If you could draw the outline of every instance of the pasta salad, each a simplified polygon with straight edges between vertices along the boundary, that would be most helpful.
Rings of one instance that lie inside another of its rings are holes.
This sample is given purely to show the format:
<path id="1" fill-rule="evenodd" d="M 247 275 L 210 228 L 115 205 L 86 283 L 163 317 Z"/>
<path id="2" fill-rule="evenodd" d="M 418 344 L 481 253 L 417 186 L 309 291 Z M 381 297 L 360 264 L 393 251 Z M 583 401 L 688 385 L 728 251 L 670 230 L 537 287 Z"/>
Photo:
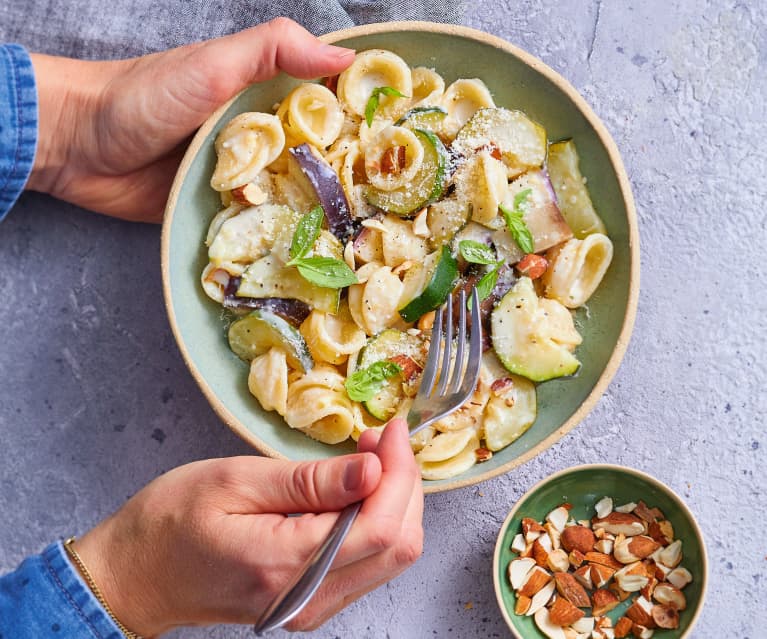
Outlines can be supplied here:
<path id="1" fill-rule="evenodd" d="M 536 383 L 576 373 L 580 365 L 574 350 L 582 342 L 571 312 L 587 302 L 610 265 L 613 247 L 589 197 L 572 140 L 550 143 L 542 126 L 520 111 L 498 106 L 481 79 L 459 79 L 448 85 L 434 69 L 410 66 L 392 51 L 366 50 L 339 77 L 296 86 L 270 113 L 250 112 L 237 115 L 220 130 L 215 141 L 217 161 L 210 185 L 221 195 L 222 209 L 213 217 L 205 242 L 210 260 L 200 276 L 204 292 L 234 315 L 227 331 L 231 351 L 250 364 L 248 387 L 265 411 L 277 411 L 289 426 L 329 445 L 356 438 L 367 429 L 380 429 L 393 416 L 405 416 L 417 392 L 436 310 L 453 290 L 478 288 L 485 339 L 482 369 L 476 391 L 463 407 L 411 439 L 423 478 L 437 480 L 459 475 L 519 438 L 536 420 Z"/>

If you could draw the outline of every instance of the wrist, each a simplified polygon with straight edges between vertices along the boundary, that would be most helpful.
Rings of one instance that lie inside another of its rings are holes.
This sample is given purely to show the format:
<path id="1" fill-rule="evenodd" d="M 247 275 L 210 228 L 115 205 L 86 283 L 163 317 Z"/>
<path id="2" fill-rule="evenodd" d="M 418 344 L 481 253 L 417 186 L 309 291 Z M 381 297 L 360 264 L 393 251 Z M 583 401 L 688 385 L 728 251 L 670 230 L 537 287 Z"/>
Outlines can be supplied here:
<path id="1" fill-rule="evenodd" d="M 171 629 L 172 625 L 163 620 L 167 618 L 163 611 L 163 598 L 157 593 L 158 579 L 153 579 L 146 569 L 151 563 L 146 555 L 150 550 L 138 543 L 132 532 L 118 530 L 116 519 L 112 517 L 101 523 L 76 541 L 75 548 L 101 595 L 108 605 L 109 611 L 124 627 L 146 639 L 156 636 Z"/>
<path id="2" fill-rule="evenodd" d="M 71 170 L 84 160 L 83 143 L 92 137 L 91 133 L 101 89 L 97 63 L 32 53 L 31 58 L 34 70 L 38 99 L 38 134 L 35 161 L 26 188 L 55 195 L 64 188 Z"/>

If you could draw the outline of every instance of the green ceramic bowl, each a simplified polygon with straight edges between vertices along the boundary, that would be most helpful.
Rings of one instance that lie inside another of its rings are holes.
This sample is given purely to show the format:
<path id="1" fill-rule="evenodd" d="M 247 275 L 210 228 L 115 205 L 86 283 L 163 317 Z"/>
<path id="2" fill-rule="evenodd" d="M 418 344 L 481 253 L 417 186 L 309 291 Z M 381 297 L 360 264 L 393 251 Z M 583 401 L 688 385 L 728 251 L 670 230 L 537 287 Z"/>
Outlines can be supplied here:
<path id="1" fill-rule="evenodd" d="M 638 293 L 639 252 L 636 219 L 630 187 L 617 149 L 602 123 L 570 84 L 541 62 L 504 41 L 472 29 L 419 22 L 368 25 L 330 34 L 323 39 L 358 49 L 387 48 L 402 56 L 409 64 L 433 67 L 449 82 L 457 78 L 478 77 L 486 81 L 499 105 L 522 110 L 545 126 L 551 141 L 571 136 L 576 143 L 593 200 L 606 225 L 615 248 L 614 260 L 596 295 L 589 302 L 590 320 L 580 314 L 576 321 L 585 339 L 577 354 L 584 365 L 576 378 L 547 382 L 538 388 L 539 415 L 534 425 L 519 440 L 459 478 L 425 484 L 426 492 L 437 492 L 478 482 L 504 472 L 527 460 L 560 438 L 590 411 L 614 374 L 625 351 L 633 324 Z M 215 163 L 214 140 L 219 130 L 239 112 L 269 109 L 298 83 L 285 75 L 247 89 L 211 116 L 198 132 L 184 158 L 171 191 L 163 225 L 162 261 L 165 298 L 171 326 L 187 365 L 216 412 L 231 429 L 266 455 L 297 460 L 326 457 L 351 451 L 354 443 L 329 447 L 287 427 L 279 415 L 262 411 L 247 389 L 247 366 L 229 351 L 219 308 L 204 295 L 198 279 L 207 261 L 203 243 L 210 220 L 220 207 L 218 196 L 208 185 Z"/>
<path id="2" fill-rule="evenodd" d="M 649 507 L 658 507 L 673 525 L 675 538 L 682 540 L 683 559 L 681 563 L 693 576 L 693 582 L 683 589 L 688 606 L 680 614 L 680 627 L 675 630 L 656 630 L 655 639 L 679 639 L 689 636 L 702 608 L 706 588 L 708 569 L 706 551 L 701 531 L 692 513 L 674 491 L 653 477 L 631 468 L 604 464 L 575 466 L 554 474 L 535 485 L 521 497 L 502 525 L 495 548 L 493 563 L 493 577 L 496 595 L 503 617 L 514 635 L 520 639 L 545 639 L 545 635 L 538 630 L 532 617 L 519 616 L 514 613 L 516 598 L 507 577 L 508 564 L 518 556 L 509 549 L 514 537 L 520 531 L 522 518 L 529 517 L 541 522 L 554 508 L 565 502 L 573 504 L 572 515 L 576 520 L 589 519 L 594 515 L 594 505 L 604 496 L 612 497 L 615 505 L 643 500 Z M 615 622 L 630 604 L 630 598 L 607 614 Z"/>

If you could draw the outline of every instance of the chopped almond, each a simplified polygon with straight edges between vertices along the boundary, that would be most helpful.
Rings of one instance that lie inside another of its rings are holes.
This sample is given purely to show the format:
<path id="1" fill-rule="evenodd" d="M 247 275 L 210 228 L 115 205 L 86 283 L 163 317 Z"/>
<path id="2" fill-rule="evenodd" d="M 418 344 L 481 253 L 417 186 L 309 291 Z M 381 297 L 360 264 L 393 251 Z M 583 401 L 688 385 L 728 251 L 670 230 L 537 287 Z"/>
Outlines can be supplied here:
<path id="1" fill-rule="evenodd" d="M 561 533 L 560 540 L 563 548 L 568 552 L 577 550 L 584 554 L 593 550 L 596 539 L 594 533 L 589 529 L 579 525 L 567 526 Z"/>
<path id="2" fill-rule="evenodd" d="M 584 612 L 563 597 L 558 597 L 554 604 L 549 610 L 550 616 L 550 621 L 554 624 L 560 626 L 568 626 L 579 619 L 585 616 Z"/>
<path id="3" fill-rule="evenodd" d="M 655 605 L 652 609 L 652 618 L 654 622 L 658 627 L 666 629 L 676 629 L 679 625 L 679 614 L 677 610 L 671 606 L 659 605 Z"/>
<path id="4" fill-rule="evenodd" d="M 531 518 L 523 518 L 521 523 L 522 533 L 524 535 L 527 542 L 532 542 L 540 536 L 541 534 L 546 532 L 544 527 L 533 519 Z"/>
<path id="5" fill-rule="evenodd" d="M 608 532 L 616 535 L 621 533 L 627 536 L 632 536 L 642 534 L 646 532 L 646 524 L 638 517 L 632 513 L 623 513 L 612 511 L 606 517 L 599 519 L 593 520 L 593 529 L 601 528 Z"/>
<path id="6" fill-rule="evenodd" d="M 569 568 L 569 562 L 567 553 L 560 548 L 549 553 L 545 564 L 554 572 L 566 572 Z"/>
<path id="7" fill-rule="evenodd" d="M 585 589 L 576 579 L 573 575 L 565 572 L 558 572 L 554 574 L 557 590 L 561 596 L 574 605 L 580 608 L 590 606 L 590 601 Z"/>
<path id="8" fill-rule="evenodd" d="M 658 521 L 653 521 L 648 524 L 648 532 L 649 536 L 661 545 L 666 546 L 673 542 L 674 538 L 674 533 L 672 524 L 667 520 Z"/>
<path id="9" fill-rule="evenodd" d="M 686 609 L 686 598 L 681 590 L 668 583 L 661 583 L 656 586 L 652 594 L 653 597 L 658 603 L 672 607 L 679 611 Z"/>
<path id="10" fill-rule="evenodd" d="M 634 622 L 647 628 L 652 628 L 656 626 L 652 616 L 653 604 L 643 597 L 638 597 L 630 607 L 625 612 L 626 616 Z"/>
<path id="11" fill-rule="evenodd" d="M 520 274 L 528 276 L 530 279 L 534 280 L 541 277 L 546 271 L 548 267 L 548 261 L 542 256 L 530 253 L 532 254 L 527 254 L 517 263 L 516 267 Z"/>
<path id="12" fill-rule="evenodd" d="M 591 578 L 591 565 L 584 565 L 577 569 L 573 574 L 574 578 L 586 589 L 593 589 L 593 584 Z"/>
<path id="13" fill-rule="evenodd" d="M 519 594 L 532 597 L 551 581 L 552 575 L 538 566 L 536 566 L 528 573 L 519 591 Z"/>
<path id="14" fill-rule="evenodd" d="M 659 509 L 655 508 L 650 509 L 641 499 L 633 511 L 633 513 L 649 524 L 650 523 L 658 519 L 664 519 L 663 513 Z"/>
<path id="15" fill-rule="evenodd" d="M 616 571 L 610 567 L 598 564 L 591 564 L 591 572 L 590 574 L 592 583 L 594 588 L 602 588 L 608 583 L 615 573 Z"/>
<path id="16" fill-rule="evenodd" d="M 531 598 L 526 596 L 520 595 L 517 599 L 515 606 L 515 614 L 520 615 L 525 615 L 531 606 L 532 600 Z"/>
<path id="17" fill-rule="evenodd" d="M 533 543 L 533 557 L 539 566 L 544 567 L 547 565 L 548 552 L 545 548 L 541 542 L 541 538 L 537 538 Z"/>
<path id="18" fill-rule="evenodd" d="M 380 165 L 381 172 L 385 174 L 398 174 L 404 169 L 406 162 L 406 150 L 405 146 L 399 145 L 387 149 L 381 156 Z"/>
<path id="19" fill-rule="evenodd" d="M 611 591 L 604 589 L 597 589 L 592 595 L 592 612 L 594 616 L 600 616 L 616 607 L 620 602 L 617 596 Z"/>
<path id="20" fill-rule="evenodd" d="M 621 617 L 617 622 L 614 627 L 614 635 L 616 639 L 623 639 L 628 636 L 631 631 L 632 626 L 632 622 L 629 618 L 625 617 Z"/>
<path id="21" fill-rule="evenodd" d="M 578 550 L 574 550 L 569 553 L 568 558 L 570 564 L 575 568 L 577 568 L 581 566 L 585 560 L 585 555 Z"/>
<path id="22" fill-rule="evenodd" d="M 585 560 L 588 562 L 607 566 L 616 570 L 622 569 L 623 565 L 610 555 L 593 551 L 585 554 Z"/>

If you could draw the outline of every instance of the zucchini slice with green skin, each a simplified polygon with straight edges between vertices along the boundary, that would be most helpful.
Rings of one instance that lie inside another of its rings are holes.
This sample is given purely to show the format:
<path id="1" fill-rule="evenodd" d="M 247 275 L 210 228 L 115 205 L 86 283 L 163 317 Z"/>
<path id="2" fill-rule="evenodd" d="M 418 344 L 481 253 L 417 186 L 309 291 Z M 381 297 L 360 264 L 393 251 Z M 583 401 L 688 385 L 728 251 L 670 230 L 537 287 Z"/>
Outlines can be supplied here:
<path id="1" fill-rule="evenodd" d="M 603 222 L 595 210 L 579 167 L 579 158 L 574 142 L 570 140 L 565 140 L 549 146 L 547 165 L 550 180 L 556 194 L 560 211 L 577 239 L 582 239 L 593 233 L 607 233 Z"/>
<path id="2" fill-rule="evenodd" d="M 405 290 L 402 297 L 411 298 L 409 302 L 399 310 L 400 316 L 407 322 L 413 322 L 417 320 L 423 315 L 437 308 L 443 304 L 454 287 L 458 278 L 457 262 L 451 253 L 447 246 L 443 246 L 439 255 L 435 266 L 431 266 L 432 260 L 427 259 L 420 269 L 413 269 L 413 279 L 404 282 Z M 417 290 L 416 296 L 410 297 L 407 291 Z"/>
<path id="3" fill-rule="evenodd" d="M 537 297 L 531 278 L 522 277 L 502 299 L 493 311 L 491 317 L 491 332 L 493 349 L 504 367 L 511 372 L 537 382 L 574 374 L 581 364 L 571 351 L 581 342 L 581 337 L 575 330 L 571 313 L 557 301 Z"/>
<path id="4" fill-rule="evenodd" d="M 423 146 L 424 150 L 424 157 L 421 165 L 411 183 L 406 186 L 389 191 L 384 191 L 369 185 L 365 190 L 365 197 L 369 203 L 385 211 L 402 216 L 408 216 L 441 197 L 446 185 L 448 174 L 449 155 L 444 145 L 433 132 L 415 128 L 414 132 Z"/>
<path id="5" fill-rule="evenodd" d="M 228 339 L 231 350 L 240 358 L 249 362 L 275 346 L 281 348 L 286 352 L 288 364 L 293 368 L 306 373 L 313 368 L 314 363 L 304 338 L 297 329 L 280 316 L 265 310 L 258 309 L 252 312 L 245 317 L 232 323 L 228 332 Z"/>
<path id="6" fill-rule="evenodd" d="M 432 131 L 437 131 L 440 127 L 443 120 L 447 115 L 447 111 L 441 107 L 433 106 L 428 106 L 424 107 L 415 107 L 404 114 L 395 124 L 395 126 L 404 126 L 411 129 L 424 129 Z"/>
<path id="7" fill-rule="evenodd" d="M 357 366 L 357 370 L 367 367 L 378 361 L 389 360 L 398 355 L 405 355 L 417 362 L 424 362 L 424 342 L 421 337 L 412 335 L 396 329 L 387 329 L 369 339 L 368 343 L 360 353 Z M 395 413 L 404 396 L 402 376 L 399 374 L 387 380 L 373 398 L 363 403 L 366 410 L 375 417 L 384 421 L 390 419 Z"/>
<path id="8" fill-rule="evenodd" d="M 452 197 L 440 200 L 429 207 L 427 214 L 427 226 L 430 231 L 430 241 L 433 247 L 438 250 L 442 245 L 450 243 L 452 239 L 459 231 L 465 227 L 471 215 L 471 205 L 465 200 Z"/>
<path id="9" fill-rule="evenodd" d="M 528 169 L 542 166 L 546 157 L 547 147 L 546 131 L 543 127 L 529 118 L 522 112 L 499 107 L 495 108 L 483 108 L 477 111 L 458 133 L 451 147 L 468 157 L 478 148 L 493 145 L 499 149 L 503 163 L 513 172 L 520 173 Z"/>

